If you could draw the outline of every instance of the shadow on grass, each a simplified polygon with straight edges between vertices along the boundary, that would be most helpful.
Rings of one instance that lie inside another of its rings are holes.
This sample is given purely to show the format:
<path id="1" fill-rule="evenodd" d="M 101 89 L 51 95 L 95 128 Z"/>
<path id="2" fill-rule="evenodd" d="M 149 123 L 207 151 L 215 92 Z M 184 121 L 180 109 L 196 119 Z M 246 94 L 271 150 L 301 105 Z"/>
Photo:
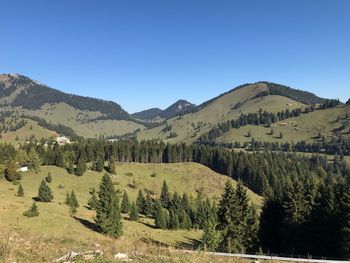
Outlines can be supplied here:
<path id="1" fill-rule="evenodd" d="M 88 220 L 82 218 L 76 217 L 73 218 L 78 221 L 84 226 L 87 228 L 96 232 L 100 232 L 98 227 L 95 223 L 91 222 Z"/>
<path id="2" fill-rule="evenodd" d="M 153 229 L 157 229 L 158 228 L 153 225 L 149 223 L 141 221 L 140 219 L 138 222 L 144 225 Z"/>
<path id="3" fill-rule="evenodd" d="M 186 237 L 187 241 L 183 242 L 177 242 L 175 246 L 176 246 L 177 249 L 194 250 L 198 250 L 200 248 L 201 242 L 199 240 L 191 238 Z"/>
<path id="4" fill-rule="evenodd" d="M 147 244 L 159 246 L 164 247 L 169 247 L 169 245 L 167 244 L 151 238 L 149 238 L 144 237 L 140 239 L 141 241 L 146 243 Z"/>

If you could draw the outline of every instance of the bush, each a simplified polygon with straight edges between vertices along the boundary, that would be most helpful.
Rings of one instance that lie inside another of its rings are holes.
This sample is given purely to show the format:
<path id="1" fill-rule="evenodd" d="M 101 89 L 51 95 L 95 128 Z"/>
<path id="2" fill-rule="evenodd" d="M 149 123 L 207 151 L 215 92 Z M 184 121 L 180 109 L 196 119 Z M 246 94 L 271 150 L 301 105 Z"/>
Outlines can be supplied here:
<path id="1" fill-rule="evenodd" d="M 24 212 L 23 215 L 27 217 L 34 217 L 39 216 L 39 213 L 38 208 L 35 202 L 34 201 L 30 209 Z"/>

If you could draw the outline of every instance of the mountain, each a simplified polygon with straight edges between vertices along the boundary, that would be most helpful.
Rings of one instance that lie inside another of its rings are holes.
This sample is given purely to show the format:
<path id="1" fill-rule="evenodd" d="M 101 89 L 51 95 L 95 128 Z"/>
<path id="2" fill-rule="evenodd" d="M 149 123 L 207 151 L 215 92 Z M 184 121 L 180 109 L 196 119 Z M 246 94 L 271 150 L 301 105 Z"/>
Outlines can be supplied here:
<path id="1" fill-rule="evenodd" d="M 215 127 L 218 123 L 230 121 L 238 118 L 243 114 L 257 113 L 263 111 L 274 113 L 287 110 L 291 111 L 295 109 L 308 107 L 306 105 L 319 104 L 325 102 L 325 99 L 309 92 L 270 82 L 262 81 L 257 83 L 247 84 L 243 84 L 197 106 L 179 118 L 173 118 L 168 120 L 166 124 L 151 129 L 139 131 L 137 135 L 139 140 L 146 139 L 159 138 L 171 142 L 182 142 L 191 143 L 197 141 L 201 136 Z M 231 142 L 233 137 L 230 137 Z"/>
<path id="2" fill-rule="evenodd" d="M 29 78 L 18 74 L 5 74 L 0 76 L 0 99 L 5 102 L 14 107 L 21 107 L 25 109 L 34 110 L 40 109 L 45 104 L 50 104 L 65 103 L 79 110 L 96 111 L 101 112 L 104 116 L 99 117 L 99 119 L 106 119 L 127 120 L 131 118 L 128 113 L 122 109 L 120 105 L 115 102 L 69 94 L 56 90 Z"/>
<path id="3" fill-rule="evenodd" d="M 327 132 L 328 136 L 347 136 L 346 130 L 347 124 L 341 116 L 349 116 L 348 107 L 342 106 L 302 115 L 287 121 L 288 125 L 282 128 L 279 123 L 274 123 L 275 134 L 284 133 L 283 139 L 269 135 L 271 131 L 261 125 L 247 125 L 233 129 L 225 127 L 242 116 L 251 116 L 264 112 L 277 114 L 286 111 L 290 112 L 299 109 L 303 111 L 311 105 L 319 105 L 328 101 L 309 92 L 270 82 L 265 81 L 249 84 L 243 84 L 197 106 L 185 100 L 179 100 L 165 109 L 154 108 L 130 115 L 118 104 L 114 102 L 65 93 L 18 74 L 2 74 L 0 78 L 0 104 L 2 105 L 0 118 L 4 124 L 0 131 L 9 132 L 2 139 L 9 138 L 23 140 L 34 135 L 48 136 L 54 134 L 61 134 L 69 136 L 79 135 L 88 138 L 95 138 L 100 136 L 111 137 L 116 137 L 126 134 L 135 134 L 139 140 L 148 139 L 160 139 L 170 142 L 181 142 L 192 143 L 204 138 L 215 137 L 216 143 L 248 142 L 253 138 L 261 141 L 282 142 L 297 142 L 303 140 L 314 142 L 317 134 L 321 131 Z M 337 124 L 331 123 L 338 119 Z M 45 130 L 36 128 L 39 126 Z"/>
<path id="4" fill-rule="evenodd" d="M 85 137 L 112 136 L 125 134 L 143 128 L 143 125 L 136 123 L 128 113 L 117 103 L 110 101 L 65 93 L 56 89 L 51 88 L 39 82 L 19 74 L 2 74 L 0 77 L 0 103 L 10 109 L 14 109 L 24 116 L 40 118 L 49 123 L 64 125 L 74 130 L 77 134 Z"/>
<path id="5" fill-rule="evenodd" d="M 179 100 L 174 103 L 164 110 L 162 110 L 158 108 L 153 108 L 139 112 L 132 114 L 131 116 L 137 119 L 143 120 L 146 121 L 151 121 L 157 119 L 168 119 L 178 115 L 181 115 L 187 113 L 191 111 L 195 108 L 195 105 L 185 100 Z"/>
<path id="6" fill-rule="evenodd" d="M 185 100 L 178 100 L 178 101 L 171 105 L 169 107 L 162 111 L 162 112 L 160 115 L 161 118 L 168 119 L 181 114 L 187 113 L 187 112 L 192 110 L 195 106 L 195 105 Z"/>
<path id="7" fill-rule="evenodd" d="M 152 108 L 150 109 L 149 109 L 138 112 L 131 114 L 132 117 L 136 119 L 144 120 L 146 121 L 151 120 L 155 118 L 161 114 L 164 111 L 158 108 Z"/>

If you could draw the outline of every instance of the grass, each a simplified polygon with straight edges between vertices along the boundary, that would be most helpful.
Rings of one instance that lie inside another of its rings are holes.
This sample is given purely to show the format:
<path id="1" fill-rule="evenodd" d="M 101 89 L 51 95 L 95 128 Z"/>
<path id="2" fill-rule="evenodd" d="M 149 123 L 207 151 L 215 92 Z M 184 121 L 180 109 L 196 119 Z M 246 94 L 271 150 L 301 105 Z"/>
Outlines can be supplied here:
<path id="1" fill-rule="evenodd" d="M 59 104 L 51 105 L 47 104 L 43 105 L 41 109 L 37 110 L 24 110 L 24 114 L 34 115 L 44 119 L 49 122 L 55 123 L 55 124 L 59 123 L 72 128 L 78 135 L 88 138 L 97 138 L 100 136 L 104 136 L 121 135 L 126 133 L 135 131 L 137 129 L 143 129 L 143 126 L 134 122 L 127 121 L 123 120 L 102 120 L 90 121 L 93 119 L 103 116 L 103 114 L 99 112 L 86 111 L 78 110 L 71 106 L 64 103 L 57 103 Z"/>
<path id="2" fill-rule="evenodd" d="M 55 131 L 52 131 L 44 128 L 38 125 L 35 121 L 28 119 L 23 119 L 28 122 L 25 126 L 15 131 L 4 133 L 2 133 L 2 137 L 0 140 L 0 142 L 3 142 L 17 144 L 20 142 L 24 142 L 32 136 L 39 140 L 42 138 L 45 138 L 54 137 L 58 135 Z"/>
<path id="3" fill-rule="evenodd" d="M 96 243 L 107 243 L 111 240 L 97 232 L 93 231 L 93 220 L 95 212 L 87 209 L 86 205 L 89 198 L 89 191 L 93 186 L 97 189 L 103 173 L 88 171 L 81 177 L 70 175 L 63 169 L 52 166 L 43 166 L 38 174 L 31 172 L 24 174 L 21 182 L 25 193 L 24 197 L 16 197 L 18 187 L 0 178 L 0 232 L 3 233 L 14 230 L 24 236 L 28 235 L 28 240 L 37 236 L 42 236 L 42 243 L 58 242 L 62 248 L 47 250 L 43 256 L 40 248 L 47 245 L 34 244 L 40 240 L 27 242 L 29 254 L 42 257 L 44 262 L 49 257 L 60 256 L 69 246 L 69 250 L 82 249 L 87 250 Z M 154 191 L 158 196 L 163 179 L 167 181 L 171 191 L 186 192 L 194 196 L 199 190 L 214 200 L 219 198 L 228 177 L 220 175 L 201 165 L 193 163 L 175 164 L 147 164 L 121 163 L 116 166 L 117 174 L 111 176 L 116 188 L 128 191 L 131 200 L 135 200 L 138 189 L 145 188 Z M 113 241 L 113 253 L 121 249 L 121 243 L 126 243 L 132 248 L 142 243 L 167 245 L 168 246 L 188 248 L 201 237 L 201 230 L 181 230 L 171 231 L 155 229 L 153 220 L 148 218 L 141 218 L 139 222 L 132 222 L 127 219 L 123 220 L 125 233 L 121 240 Z M 46 177 L 49 171 L 53 180 L 50 186 L 54 195 L 54 200 L 50 203 L 37 203 L 40 214 L 39 217 L 29 218 L 25 217 L 21 214 L 31 206 L 33 199 L 37 194 L 37 190 L 41 180 Z M 69 208 L 64 203 L 66 192 L 74 189 L 80 205 L 75 219 L 69 215 Z M 250 191 L 249 195 L 254 203 L 261 204 L 261 198 Z M 129 183 L 136 183 L 137 188 L 129 188 Z M 172 261 L 176 263 L 185 261 Z M 18 252 L 13 252 L 19 257 Z M 27 262 L 31 262 L 29 257 Z"/>
<path id="4" fill-rule="evenodd" d="M 92 239 L 79 236 L 74 236 L 66 237 L 59 234 L 55 235 L 45 234 L 34 235 L 29 232 L 16 228 L 9 231 L 0 231 L 0 262 L 21 262 L 25 263 L 40 262 L 52 262 L 72 251 L 78 252 L 97 251 L 102 251 L 103 255 L 90 260 L 78 259 L 73 262 L 90 262 L 95 263 L 122 262 L 118 260 L 113 256 L 118 253 L 127 254 L 132 262 L 153 263 L 172 263 L 188 262 L 197 263 L 216 262 L 220 263 L 233 262 L 248 262 L 248 260 L 227 258 L 227 257 L 212 256 L 208 255 L 203 252 L 188 253 L 178 250 L 173 247 L 163 247 L 147 241 L 127 241 L 121 239 L 117 240 L 106 237 L 96 238 Z"/>
<path id="5" fill-rule="evenodd" d="M 276 124 L 275 127 L 268 128 L 261 126 L 245 126 L 238 129 L 233 129 L 217 139 L 218 142 L 236 142 L 234 141 L 242 142 L 249 141 L 253 138 L 260 141 L 279 142 L 299 142 L 303 140 L 311 143 L 317 141 L 319 132 L 327 138 L 330 139 L 334 137 L 336 138 L 341 134 L 342 136 L 349 137 L 348 130 L 338 132 L 337 130 L 345 120 L 343 119 L 347 113 L 350 115 L 350 106 L 342 106 L 323 110 L 319 110 L 293 118 L 287 119 Z M 289 126 L 278 126 L 282 122 L 287 122 Z M 251 139 L 246 136 L 250 130 L 252 135 Z M 282 139 L 278 138 L 281 131 L 283 135 Z M 341 116 L 340 122 L 337 122 L 337 116 Z M 270 135 L 271 128 L 274 130 L 274 134 Z"/>

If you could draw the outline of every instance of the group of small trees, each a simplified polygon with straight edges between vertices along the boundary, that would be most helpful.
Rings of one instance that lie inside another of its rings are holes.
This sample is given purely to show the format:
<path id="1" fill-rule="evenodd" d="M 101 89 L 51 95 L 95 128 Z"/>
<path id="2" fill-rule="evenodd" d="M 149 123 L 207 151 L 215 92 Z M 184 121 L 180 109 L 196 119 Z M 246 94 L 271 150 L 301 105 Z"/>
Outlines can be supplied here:
<path id="1" fill-rule="evenodd" d="M 196 199 L 191 198 L 185 193 L 181 196 L 176 192 L 170 194 L 166 181 L 164 181 L 162 187 L 160 197 L 159 199 L 154 198 L 147 190 L 145 196 L 142 189 L 139 190 L 137 195 L 136 202 L 130 202 L 127 192 L 124 192 L 121 204 L 121 211 L 124 213 L 129 213 L 130 220 L 137 220 L 139 213 L 145 216 L 153 218 L 155 221 L 155 225 L 157 228 L 174 230 L 179 229 L 204 228 L 205 222 L 211 217 L 216 217 L 216 205 L 210 203 L 209 199 L 204 199 L 199 193 Z"/>
<path id="2" fill-rule="evenodd" d="M 255 252 L 258 246 L 258 231 L 259 227 L 258 222 L 258 218 L 254 207 L 250 205 L 246 190 L 241 182 L 239 181 L 235 190 L 232 186 L 231 183 L 227 182 L 218 207 L 217 216 L 206 222 L 204 232 L 202 238 L 203 246 L 209 250 L 217 250 L 232 253 L 238 253 Z"/>
<path id="3" fill-rule="evenodd" d="M 35 200 L 32 205 L 28 210 L 23 213 L 24 216 L 30 217 L 34 217 L 39 216 L 39 213 L 38 208 L 35 201 L 42 202 L 51 202 L 53 199 L 53 195 L 50 188 L 47 184 L 46 182 L 50 177 L 49 181 L 51 182 L 52 180 L 51 176 L 49 173 L 45 180 L 43 179 L 38 189 L 38 194 L 35 198 Z M 19 184 L 17 195 L 18 197 L 24 196 L 24 190 L 21 184 Z"/>

